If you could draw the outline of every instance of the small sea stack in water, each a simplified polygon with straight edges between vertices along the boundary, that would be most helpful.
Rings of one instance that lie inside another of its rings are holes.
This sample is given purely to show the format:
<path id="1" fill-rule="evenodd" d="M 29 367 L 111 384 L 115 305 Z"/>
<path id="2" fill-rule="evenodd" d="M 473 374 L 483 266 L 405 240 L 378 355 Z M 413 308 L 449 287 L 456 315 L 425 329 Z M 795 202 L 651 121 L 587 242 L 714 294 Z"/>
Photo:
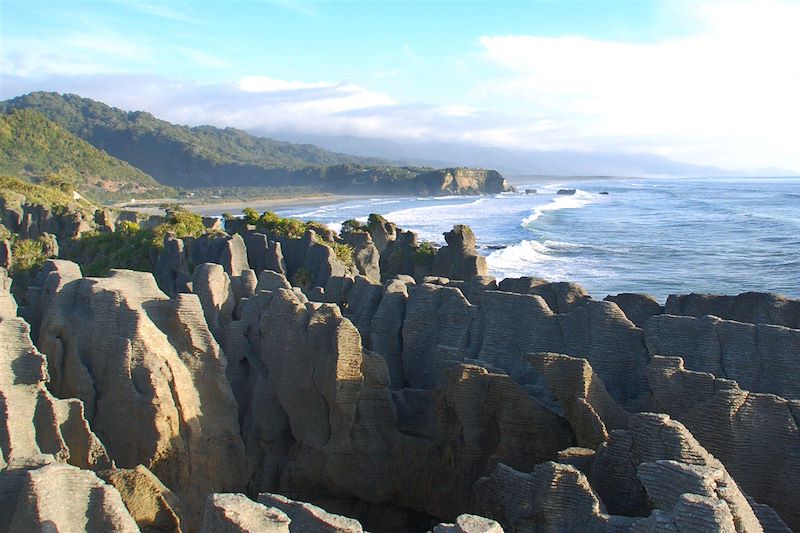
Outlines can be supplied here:
<path id="1" fill-rule="evenodd" d="M 576 189 L 559 189 L 557 192 L 558 195 L 573 195 L 576 193 Z"/>

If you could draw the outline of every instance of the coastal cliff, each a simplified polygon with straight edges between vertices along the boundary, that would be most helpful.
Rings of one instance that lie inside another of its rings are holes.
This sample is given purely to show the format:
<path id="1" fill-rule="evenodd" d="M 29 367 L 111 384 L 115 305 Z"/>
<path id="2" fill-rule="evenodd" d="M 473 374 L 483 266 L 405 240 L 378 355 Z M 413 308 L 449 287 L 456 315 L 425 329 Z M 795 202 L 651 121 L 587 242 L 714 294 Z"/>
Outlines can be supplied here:
<path id="1" fill-rule="evenodd" d="M 445 234 L 447 247 L 429 249 L 412 234 L 375 215 L 367 225 L 342 236 L 306 225 L 298 235 L 280 234 L 274 219 L 229 220 L 227 230 L 182 237 L 167 232 L 152 273 L 115 270 L 105 277 L 86 277 L 74 262 L 49 260 L 27 289 L 20 319 L 5 271 L 0 270 L 0 395 L 6 406 L 5 432 L 0 432 L 0 507 L 7 518 L 0 530 L 37 529 L 47 520 L 66 532 L 75 526 L 51 504 L 66 500 L 88 520 L 109 530 L 210 531 L 594 531 L 785 531 L 800 528 L 799 392 L 787 376 L 800 358 L 795 301 L 761 293 L 725 298 L 674 295 L 664 308 L 642 295 L 618 295 L 596 302 L 577 284 L 526 278 L 498 280 L 488 277 L 470 228 L 458 225 Z M 459 188 L 491 176 L 454 172 L 440 182 Z M 352 242 L 350 257 L 336 252 Z"/>

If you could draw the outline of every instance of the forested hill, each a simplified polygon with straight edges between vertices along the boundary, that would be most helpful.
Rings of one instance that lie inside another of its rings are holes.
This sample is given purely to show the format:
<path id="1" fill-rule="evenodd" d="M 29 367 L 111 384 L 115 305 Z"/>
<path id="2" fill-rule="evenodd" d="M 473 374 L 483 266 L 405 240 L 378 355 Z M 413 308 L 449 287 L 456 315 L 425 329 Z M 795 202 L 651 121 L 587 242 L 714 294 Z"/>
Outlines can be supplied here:
<path id="1" fill-rule="evenodd" d="M 35 92 L 0 103 L 0 109 L 6 112 L 16 109 L 33 109 L 94 146 L 135 166 L 153 177 L 162 184 L 185 187 L 236 185 L 275 185 L 274 180 L 282 181 L 279 170 L 288 172 L 306 168 L 351 164 L 370 166 L 388 164 L 385 160 L 352 156 L 336 153 L 308 144 L 297 144 L 253 136 L 241 130 L 230 128 L 222 129 L 210 126 L 191 127 L 178 125 L 159 119 L 146 112 L 126 112 L 97 101 L 75 95 L 46 92 Z"/>
<path id="2" fill-rule="evenodd" d="M 99 102 L 78 96 L 44 92 L 35 92 L 0 103 L 0 111 L 9 112 L 22 109 L 36 111 L 97 148 L 136 167 L 164 185 L 187 188 L 216 187 L 262 187 L 311 186 L 319 190 L 366 194 L 473 194 L 502 192 L 511 189 L 499 173 L 489 170 L 453 168 L 438 169 L 399 166 L 386 160 L 353 156 L 333 152 L 308 144 L 297 144 L 256 137 L 238 129 L 207 126 L 192 127 L 175 125 L 144 112 L 126 112 Z"/>
<path id="3" fill-rule="evenodd" d="M 0 174 L 21 177 L 30 180 L 46 179 L 68 185 L 86 196 L 100 200 L 109 200 L 134 197 L 159 197 L 175 194 L 172 190 L 161 185 L 150 176 L 129 164 L 113 157 L 67 131 L 38 112 L 28 109 L 19 109 L 10 113 L 0 115 Z"/>

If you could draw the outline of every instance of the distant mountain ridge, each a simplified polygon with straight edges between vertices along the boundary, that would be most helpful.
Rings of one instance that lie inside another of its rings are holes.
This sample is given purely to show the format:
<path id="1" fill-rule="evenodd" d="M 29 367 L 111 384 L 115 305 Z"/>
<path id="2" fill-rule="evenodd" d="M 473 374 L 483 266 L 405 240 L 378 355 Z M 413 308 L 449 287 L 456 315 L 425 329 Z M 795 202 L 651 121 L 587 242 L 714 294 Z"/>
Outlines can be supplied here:
<path id="1" fill-rule="evenodd" d="M 145 111 L 127 112 L 93 100 L 74 95 L 43 92 L 35 92 L 0 103 L 0 111 L 7 113 L 21 108 L 37 111 L 95 147 L 136 167 L 165 185 L 186 188 L 248 186 L 313 186 L 332 192 L 392 194 L 471 194 L 499 192 L 509 188 L 498 172 L 454 168 L 438 170 L 426 167 L 402 166 L 383 158 L 353 156 L 334 152 L 308 144 L 299 144 L 253 136 L 242 130 L 209 126 L 180 126 L 157 118 Z"/>
<path id="2" fill-rule="evenodd" d="M 22 177 L 28 179 L 49 179 L 71 184 L 82 193 L 96 199 L 105 200 L 131 196 L 150 197 L 174 194 L 174 190 L 164 187 L 147 174 L 125 162 L 115 158 L 73 135 L 41 114 L 30 109 L 17 109 L 7 114 L 0 115 L 0 174 Z"/>

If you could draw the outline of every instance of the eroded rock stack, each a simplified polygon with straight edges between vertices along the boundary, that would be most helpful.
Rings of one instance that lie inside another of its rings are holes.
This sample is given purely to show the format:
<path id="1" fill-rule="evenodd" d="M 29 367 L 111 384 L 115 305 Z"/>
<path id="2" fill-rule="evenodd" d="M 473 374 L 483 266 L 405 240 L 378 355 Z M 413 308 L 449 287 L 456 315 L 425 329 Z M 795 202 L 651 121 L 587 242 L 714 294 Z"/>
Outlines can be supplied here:
<path id="1" fill-rule="evenodd" d="M 671 297 L 665 308 L 645 295 L 621 294 L 596 302 L 579 285 L 526 278 L 497 281 L 487 277 L 470 229 L 456 226 L 426 267 L 419 262 L 417 236 L 375 217 L 368 232 L 351 243 L 365 254 L 348 270 L 311 230 L 298 240 L 245 231 L 240 235 L 177 240 L 164 251 L 165 295 L 150 274 L 114 270 L 108 278 L 85 278 L 72 262 L 50 261 L 30 289 L 20 319 L 0 269 L 0 393 L 7 416 L 0 435 L 2 528 L 14 531 L 49 520 L 69 531 L 66 511 L 85 517 L 75 527 L 111 530 L 226 531 L 779 531 L 800 527 L 800 441 L 798 391 L 791 377 L 800 355 L 796 301 L 765 295 Z M 71 492 L 76 501 L 54 506 L 43 495 Z"/>

